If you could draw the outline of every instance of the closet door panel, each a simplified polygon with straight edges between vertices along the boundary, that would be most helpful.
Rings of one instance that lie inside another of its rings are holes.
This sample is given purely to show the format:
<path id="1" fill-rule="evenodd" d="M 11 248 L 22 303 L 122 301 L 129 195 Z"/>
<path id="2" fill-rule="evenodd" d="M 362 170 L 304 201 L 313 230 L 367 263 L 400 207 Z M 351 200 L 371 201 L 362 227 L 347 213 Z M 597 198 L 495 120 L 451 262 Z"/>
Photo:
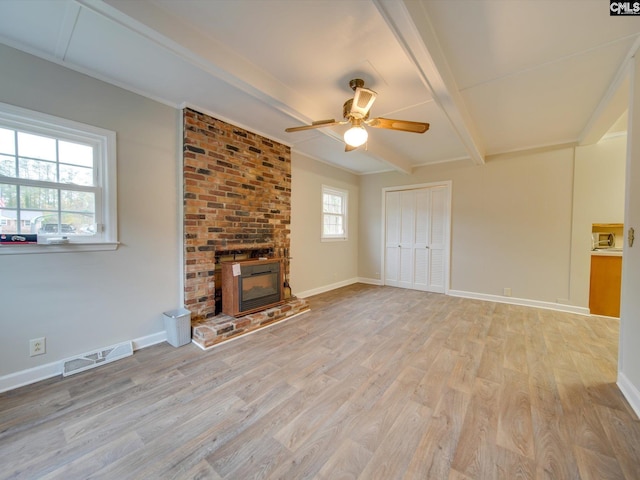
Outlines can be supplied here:
<path id="1" fill-rule="evenodd" d="M 446 244 L 447 235 L 446 230 L 448 223 L 448 189 L 445 187 L 432 187 L 430 194 L 431 201 L 430 216 L 429 250 L 430 256 L 429 290 L 434 292 L 443 293 L 445 290 L 446 268 L 445 262 Z"/>
<path id="2" fill-rule="evenodd" d="M 386 215 L 385 222 L 385 259 L 384 284 L 392 286 L 399 286 L 400 262 L 400 239 L 401 221 L 400 192 L 387 192 L 385 198 Z"/>
<path id="3" fill-rule="evenodd" d="M 415 232 L 413 245 L 414 257 L 413 288 L 419 290 L 428 290 L 429 284 L 430 258 L 429 251 L 430 213 L 430 208 L 431 202 L 429 189 L 415 190 Z"/>
<path id="4" fill-rule="evenodd" d="M 394 248 L 387 248 L 385 255 L 385 284 L 391 286 L 399 286 L 400 264 L 400 250 L 397 246 Z"/>
<path id="5" fill-rule="evenodd" d="M 413 288 L 413 246 L 415 227 L 415 191 L 402 191 L 400 194 L 400 216 L 401 220 L 400 231 L 400 265 L 399 286 L 405 288 Z"/>
<path id="6" fill-rule="evenodd" d="M 445 293 L 445 286 L 444 281 L 445 277 L 445 272 L 444 251 L 430 251 L 430 270 L 428 290 L 432 292 L 441 293 Z"/>
<path id="7" fill-rule="evenodd" d="M 428 290 L 429 284 L 429 262 L 430 264 L 429 252 L 426 248 L 414 250 L 414 269 L 413 288 L 419 290 L 425 291 Z"/>
<path id="8" fill-rule="evenodd" d="M 400 248 L 400 267 L 399 282 L 398 286 L 405 288 L 413 288 L 413 252 L 411 248 Z"/>

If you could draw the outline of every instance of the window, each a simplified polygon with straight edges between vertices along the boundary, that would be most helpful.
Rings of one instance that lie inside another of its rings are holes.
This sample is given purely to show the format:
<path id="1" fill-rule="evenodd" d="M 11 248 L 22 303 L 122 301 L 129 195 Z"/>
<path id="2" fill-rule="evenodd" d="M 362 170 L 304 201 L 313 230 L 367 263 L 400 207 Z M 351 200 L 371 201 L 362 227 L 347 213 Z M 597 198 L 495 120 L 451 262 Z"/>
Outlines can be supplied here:
<path id="1" fill-rule="evenodd" d="M 84 249 L 103 249 L 108 244 L 115 246 L 117 239 L 115 133 L 94 127 L 0 103 L 0 241 L 0 253 L 25 253 L 46 251 L 45 245 L 55 243 L 58 250 L 71 251 L 81 246 L 97 245 L 102 247 Z M 30 235 L 37 235 L 38 245 L 14 245 L 5 240 L 10 236 L 21 238 Z"/>
<path id="2" fill-rule="evenodd" d="M 322 240 L 347 240 L 347 209 L 348 191 L 326 186 L 322 186 Z"/>

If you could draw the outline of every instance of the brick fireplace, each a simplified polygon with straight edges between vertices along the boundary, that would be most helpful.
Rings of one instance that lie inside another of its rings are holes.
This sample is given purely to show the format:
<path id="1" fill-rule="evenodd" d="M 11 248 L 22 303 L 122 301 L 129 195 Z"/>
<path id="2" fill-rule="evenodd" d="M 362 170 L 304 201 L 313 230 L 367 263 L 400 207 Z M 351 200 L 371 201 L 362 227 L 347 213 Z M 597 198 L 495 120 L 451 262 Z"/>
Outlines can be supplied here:
<path id="1" fill-rule="evenodd" d="M 189 108 L 183 111 L 184 142 L 183 151 L 184 213 L 185 306 L 192 312 L 193 324 L 215 318 L 220 309 L 221 274 L 220 262 L 254 258 L 259 256 L 282 257 L 288 256 L 290 244 L 291 190 L 291 156 L 289 147 Z M 289 262 L 284 261 L 284 276 L 288 278 Z"/>

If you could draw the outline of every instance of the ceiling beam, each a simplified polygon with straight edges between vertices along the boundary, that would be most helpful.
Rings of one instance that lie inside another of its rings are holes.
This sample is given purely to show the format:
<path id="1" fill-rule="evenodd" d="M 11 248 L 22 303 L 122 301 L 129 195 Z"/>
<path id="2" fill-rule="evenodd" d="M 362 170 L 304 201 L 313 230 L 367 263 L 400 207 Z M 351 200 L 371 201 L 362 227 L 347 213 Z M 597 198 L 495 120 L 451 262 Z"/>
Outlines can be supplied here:
<path id="1" fill-rule="evenodd" d="M 598 142 L 606 135 L 609 130 L 621 117 L 628 107 L 630 89 L 629 76 L 625 76 L 616 88 L 607 93 L 595 110 L 586 126 L 579 136 L 578 140 L 578 144 L 582 146 L 594 144 Z"/>
<path id="2" fill-rule="evenodd" d="M 622 62 L 607 90 L 592 114 L 587 124 L 579 136 L 579 145 L 586 145 L 594 144 L 601 140 L 610 128 L 622 115 L 628 109 L 630 90 L 630 83 L 629 66 L 631 60 L 640 47 L 640 36 L 635 41 Z"/>
<path id="3" fill-rule="evenodd" d="M 70 2 L 66 4 L 64 17 L 61 25 L 60 26 L 58 37 L 55 48 L 54 55 L 59 61 L 64 61 L 66 56 L 80 11 L 80 5 L 74 2 Z"/>
<path id="4" fill-rule="evenodd" d="M 421 1 L 411 0 L 372 0 L 378 9 L 385 21 L 417 69 L 423 83 L 429 90 L 432 96 L 449 120 L 451 125 L 463 144 L 472 161 L 477 164 L 484 164 L 484 146 L 468 112 L 433 29 L 431 22 Z"/>
<path id="5" fill-rule="evenodd" d="M 391 149 L 377 142 L 375 145 L 368 148 L 368 155 L 388 165 L 400 173 L 410 175 L 414 169 L 410 162 Z"/>

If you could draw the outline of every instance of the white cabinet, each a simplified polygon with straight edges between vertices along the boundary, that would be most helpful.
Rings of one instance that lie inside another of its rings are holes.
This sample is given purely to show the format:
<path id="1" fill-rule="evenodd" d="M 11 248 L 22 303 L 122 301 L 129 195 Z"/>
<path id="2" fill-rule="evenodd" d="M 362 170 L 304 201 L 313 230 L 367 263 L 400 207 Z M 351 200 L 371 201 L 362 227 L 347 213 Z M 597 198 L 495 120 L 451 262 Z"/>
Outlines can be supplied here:
<path id="1" fill-rule="evenodd" d="M 428 187 L 389 191 L 385 191 L 385 231 L 384 264 L 385 268 L 384 283 L 387 285 L 441 293 L 445 292 L 446 282 L 448 275 L 448 260 L 449 190 L 449 184 Z"/>

